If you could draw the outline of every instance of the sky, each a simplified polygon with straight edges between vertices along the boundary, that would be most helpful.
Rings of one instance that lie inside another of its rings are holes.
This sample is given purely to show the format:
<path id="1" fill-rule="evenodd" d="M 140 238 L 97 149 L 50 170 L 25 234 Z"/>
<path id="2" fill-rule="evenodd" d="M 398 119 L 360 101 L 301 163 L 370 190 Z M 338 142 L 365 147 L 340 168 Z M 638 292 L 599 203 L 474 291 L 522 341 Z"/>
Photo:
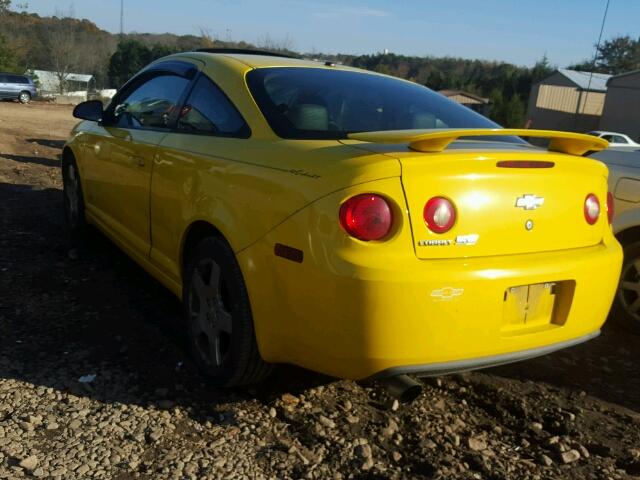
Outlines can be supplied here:
<path id="1" fill-rule="evenodd" d="M 560 67 L 592 58 L 607 0 L 368 0 L 125 0 L 125 32 L 198 34 L 203 28 L 219 39 L 244 40 L 254 43 L 267 36 L 276 41 L 290 39 L 294 50 L 308 52 L 371 54 L 385 50 L 399 54 L 425 56 L 451 56 L 474 59 L 495 60 L 530 66 L 546 54 L 552 65 Z M 28 10 L 43 15 L 72 11 L 77 18 L 87 18 L 106 30 L 117 33 L 120 28 L 120 0 L 28 0 Z M 611 0 L 602 39 L 618 35 L 640 36 L 640 0 Z M 15 5 L 24 0 L 14 0 Z"/>

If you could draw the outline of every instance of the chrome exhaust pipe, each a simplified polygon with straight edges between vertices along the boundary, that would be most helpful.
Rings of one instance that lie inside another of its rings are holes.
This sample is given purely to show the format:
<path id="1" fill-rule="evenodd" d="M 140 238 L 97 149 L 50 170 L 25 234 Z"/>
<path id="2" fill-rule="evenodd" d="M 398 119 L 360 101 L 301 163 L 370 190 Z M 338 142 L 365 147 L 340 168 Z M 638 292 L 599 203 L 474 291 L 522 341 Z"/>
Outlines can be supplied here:
<path id="1" fill-rule="evenodd" d="M 390 395 L 397 399 L 400 403 L 407 404 L 412 402 L 419 396 L 421 395 L 423 388 L 422 384 L 411 378 L 407 375 L 399 375 L 397 376 L 391 377 L 381 380 L 381 383 Z"/>

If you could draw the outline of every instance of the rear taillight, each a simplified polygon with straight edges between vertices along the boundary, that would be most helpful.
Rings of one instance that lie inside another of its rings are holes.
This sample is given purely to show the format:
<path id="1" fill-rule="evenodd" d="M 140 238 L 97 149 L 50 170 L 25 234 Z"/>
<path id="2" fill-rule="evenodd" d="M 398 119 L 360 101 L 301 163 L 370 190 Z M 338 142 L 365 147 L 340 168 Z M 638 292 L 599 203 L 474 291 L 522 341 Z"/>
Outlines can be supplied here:
<path id="1" fill-rule="evenodd" d="M 614 216 L 615 210 L 614 198 L 612 192 L 608 192 L 607 197 L 607 211 L 608 221 L 610 225 L 611 223 L 612 225 Z"/>
<path id="2" fill-rule="evenodd" d="M 425 205 L 423 212 L 424 221 L 429 229 L 435 233 L 444 233 L 450 230 L 456 222 L 456 212 L 452 203 L 447 199 L 443 197 L 433 197 Z"/>
<path id="3" fill-rule="evenodd" d="M 393 216 L 389 203 L 381 196 L 374 194 L 360 194 L 349 199 L 342 204 L 340 210 L 340 223 L 343 229 L 351 236 L 364 241 L 379 240 L 387 236 L 391 229 L 393 221 Z"/>
<path id="4" fill-rule="evenodd" d="M 584 205 L 584 215 L 586 220 L 588 224 L 593 225 L 597 222 L 600 214 L 600 203 L 596 195 L 591 193 L 586 197 Z"/>

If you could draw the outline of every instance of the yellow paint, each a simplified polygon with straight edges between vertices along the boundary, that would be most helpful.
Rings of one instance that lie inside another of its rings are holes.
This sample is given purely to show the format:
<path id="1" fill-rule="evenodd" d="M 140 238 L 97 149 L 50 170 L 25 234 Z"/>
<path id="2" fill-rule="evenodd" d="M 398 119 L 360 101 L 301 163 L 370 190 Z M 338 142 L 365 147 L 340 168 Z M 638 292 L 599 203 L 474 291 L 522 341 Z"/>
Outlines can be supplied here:
<path id="1" fill-rule="evenodd" d="M 175 56 L 198 66 L 224 90 L 251 127 L 251 139 L 114 129 L 89 122 L 79 124 L 68 144 L 79 164 L 87 208 L 87 217 L 163 284 L 181 297 L 184 238 L 194 222 L 207 222 L 221 232 L 236 253 L 249 293 L 260 352 L 266 361 L 292 363 L 338 377 L 365 378 L 388 368 L 460 360 L 514 352 L 573 339 L 597 330 L 603 323 L 614 295 L 621 262 L 621 251 L 603 214 L 593 227 L 585 223 L 582 208 L 587 193 L 595 193 L 605 208 L 607 168 L 595 160 L 517 146 L 496 148 L 495 144 L 458 143 L 471 146 L 427 153 L 415 150 L 441 149 L 460 136 L 477 135 L 468 131 L 357 134 L 358 140 L 282 140 L 273 134 L 245 86 L 244 75 L 254 67 L 289 66 L 328 68 L 321 64 L 269 57 L 216 55 L 193 53 Z M 338 211 L 344 201 L 359 193 L 379 193 L 390 202 L 395 221 L 388 239 L 365 243 L 350 237 L 339 226 Z M 552 299 L 533 289 L 545 304 L 529 305 L 536 313 L 534 325 L 505 325 L 505 293 L 509 288 L 554 282 L 565 285 Z M 431 234 L 421 217 L 425 202 L 436 194 L 449 198 L 457 208 L 457 220 L 450 233 Z M 577 154 L 588 146 L 592 151 L 604 145 L 596 138 L 557 132 L 499 130 L 501 135 L 540 135 L 552 138 L 553 149 Z M 499 160 L 547 160 L 556 163 L 552 169 L 506 169 L 495 166 Z M 304 251 L 304 262 L 296 263 L 273 255 L 276 242 Z M 545 197 L 543 206 L 529 211 L 514 206 L 518 197 L 527 194 Z M 449 239 L 450 245 L 437 247 L 420 246 L 420 240 Z M 476 245 L 456 244 L 457 236 L 477 235 Z M 530 232 L 524 228 L 527 219 L 536 225 Z"/>

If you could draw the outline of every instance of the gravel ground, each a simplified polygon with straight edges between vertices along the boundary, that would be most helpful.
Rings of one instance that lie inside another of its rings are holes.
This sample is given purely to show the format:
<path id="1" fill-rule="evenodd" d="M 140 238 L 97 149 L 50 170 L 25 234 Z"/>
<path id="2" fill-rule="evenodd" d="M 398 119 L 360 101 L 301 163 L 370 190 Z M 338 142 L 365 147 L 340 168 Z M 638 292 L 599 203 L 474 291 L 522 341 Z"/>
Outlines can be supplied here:
<path id="1" fill-rule="evenodd" d="M 219 390 L 205 385 L 187 355 L 178 302 L 97 232 L 79 256 L 70 254 L 61 216 L 61 184 L 58 157 L 62 141 L 73 124 L 68 107 L 33 104 L 26 106 L 4 102 L 0 104 L 0 340 L 0 478 L 111 479 L 312 478 L 607 479 L 640 478 L 640 339 L 608 326 L 601 337 L 585 345 L 543 358 L 489 371 L 424 380 L 426 393 L 409 406 L 398 406 L 379 389 L 327 378 L 292 367 L 281 367 L 266 384 L 254 389 Z"/>

